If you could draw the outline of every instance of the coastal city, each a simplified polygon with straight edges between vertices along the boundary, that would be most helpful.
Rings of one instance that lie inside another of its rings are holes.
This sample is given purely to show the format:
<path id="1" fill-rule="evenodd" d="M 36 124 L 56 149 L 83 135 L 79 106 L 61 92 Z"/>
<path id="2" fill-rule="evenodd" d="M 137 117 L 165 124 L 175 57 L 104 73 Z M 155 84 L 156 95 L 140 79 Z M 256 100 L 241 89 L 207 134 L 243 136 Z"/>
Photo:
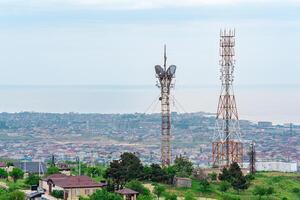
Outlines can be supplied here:
<path id="1" fill-rule="evenodd" d="M 143 163 L 147 164 L 160 162 L 160 114 L 86 114 L 70 113 L 62 114 L 46 113 L 23 112 L 19 113 L 0 113 L 0 136 L 1 134 L 0 146 L 1 150 L 0 157 L 19 160 L 36 161 L 45 161 L 50 159 L 54 154 L 57 160 L 68 161 L 74 161 L 78 158 L 87 163 L 107 163 L 118 158 L 124 152 L 134 152 L 138 154 Z M 264 121 L 256 123 L 245 120 L 240 120 L 240 130 L 243 137 L 245 153 L 244 161 L 247 162 L 247 153 L 250 143 L 254 142 L 256 146 L 257 156 L 257 161 L 272 161 L 297 162 L 299 167 L 300 159 L 300 126 L 295 124 L 282 124 L 278 125 L 271 122 Z M 211 113 L 204 113 L 204 112 L 180 114 L 172 112 L 172 158 L 181 155 L 188 157 L 192 161 L 195 166 L 207 166 L 211 165 L 211 142 L 215 129 L 215 115 Z"/>

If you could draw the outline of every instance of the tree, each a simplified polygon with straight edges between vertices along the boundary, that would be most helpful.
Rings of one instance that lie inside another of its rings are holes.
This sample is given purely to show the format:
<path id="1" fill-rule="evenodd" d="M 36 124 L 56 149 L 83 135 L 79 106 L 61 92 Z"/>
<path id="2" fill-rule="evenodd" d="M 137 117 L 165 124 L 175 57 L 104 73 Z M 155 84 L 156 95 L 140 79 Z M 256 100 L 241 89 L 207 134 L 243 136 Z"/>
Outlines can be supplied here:
<path id="1" fill-rule="evenodd" d="M 150 190 L 143 186 L 142 183 L 136 180 L 134 180 L 130 181 L 130 182 L 126 184 L 126 187 L 135 191 L 139 192 L 140 196 L 141 195 L 149 196 L 150 194 Z"/>
<path id="2" fill-rule="evenodd" d="M 227 181 L 231 184 L 234 189 L 238 191 L 240 190 L 247 189 L 249 185 L 246 178 L 243 174 L 239 166 L 236 162 L 235 162 L 230 165 L 229 169 L 225 168 L 222 169 L 222 173 L 220 174 L 219 175 L 219 179 L 222 181 Z"/>
<path id="3" fill-rule="evenodd" d="M 101 168 L 97 167 L 87 167 L 86 172 L 87 170 L 87 175 L 91 177 L 98 177 L 102 175 L 102 171 Z"/>
<path id="4" fill-rule="evenodd" d="M 8 176 L 8 174 L 4 169 L 0 168 L 0 178 L 2 179 L 6 179 Z"/>
<path id="5" fill-rule="evenodd" d="M 47 170 L 46 174 L 48 175 L 55 174 L 59 173 L 59 169 L 55 166 L 51 166 L 47 168 Z"/>
<path id="6" fill-rule="evenodd" d="M 24 174 L 24 172 L 19 168 L 13 168 L 13 169 L 9 174 L 13 179 L 15 183 L 18 179 L 19 179 L 23 178 Z"/>
<path id="7" fill-rule="evenodd" d="M 143 180 L 149 180 L 153 182 L 167 182 L 169 177 L 166 168 L 165 170 L 161 168 L 161 166 L 157 164 L 152 164 L 149 166 L 145 166 L 143 170 Z"/>
<path id="8" fill-rule="evenodd" d="M 112 193 L 108 192 L 105 190 L 98 190 L 92 194 L 89 199 L 92 200 L 122 200 L 122 199 L 119 195 Z"/>
<path id="9" fill-rule="evenodd" d="M 184 196 L 184 200 L 196 200 L 196 199 L 193 194 L 192 192 L 186 192 Z"/>
<path id="10" fill-rule="evenodd" d="M 107 169 L 104 176 L 106 178 L 110 178 L 114 181 L 113 182 L 117 189 L 121 187 L 126 183 L 131 180 L 139 179 L 142 177 L 143 173 L 143 166 L 140 160 L 135 154 L 131 153 L 123 153 L 120 158 L 120 160 L 114 160 Z"/>
<path id="11" fill-rule="evenodd" d="M 226 181 L 222 181 L 219 186 L 219 190 L 222 192 L 226 192 L 231 186 L 231 184 L 230 183 Z"/>
<path id="12" fill-rule="evenodd" d="M 165 187 L 160 185 L 155 185 L 153 189 L 153 193 L 156 195 L 158 200 L 159 200 L 159 199 L 165 190 Z"/>
<path id="13" fill-rule="evenodd" d="M 143 166 L 140 160 L 135 154 L 126 152 L 121 155 L 121 168 L 122 166 L 123 170 L 125 173 L 123 174 L 125 182 L 132 180 L 141 178 L 143 170 Z"/>
<path id="14" fill-rule="evenodd" d="M 39 178 L 39 176 L 34 174 L 30 174 L 25 180 L 25 184 L 30 185 L 30 186 L 33 185 L 39 185 L 40 176 Z"/>
<path id="15" fill-rule="evenodd" d="M 173 166 L 177 176 L 182 177 L 187 177 L 191 176 L 191 175 L 193 171 L 193 166 L 192 162 L 187 159 L 188 158 L 182 157 L 180 154 L 180 157 L 176 157 L 174 161 L 174 165 Z"/>

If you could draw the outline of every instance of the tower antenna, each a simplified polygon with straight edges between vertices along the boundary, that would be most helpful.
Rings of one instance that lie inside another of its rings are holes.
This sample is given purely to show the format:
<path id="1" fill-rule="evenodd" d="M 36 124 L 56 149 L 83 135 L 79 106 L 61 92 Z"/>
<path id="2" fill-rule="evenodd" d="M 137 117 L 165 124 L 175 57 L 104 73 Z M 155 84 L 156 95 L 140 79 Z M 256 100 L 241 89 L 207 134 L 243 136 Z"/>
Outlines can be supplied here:
<path id="1" fill-rule="evenodd" d="M 221 74 L 220 79 L 222 84 L 221 87 L 221 93 L 219 97 L 219 101 L 218 106 L 216 120 L 216 127 L 213 139 L 212 148 L 212 160 L 214 166 L 224 167 L 228 167 L 231 163 L 236 162 L 242 165 L 243 149 L 243 145 L 241 141 L 241 137 L 239 124 L 239 120 L 233 88 L 233 84 L 234 76 L 233 76 L 235 60 L 234 61 L 235 51 L 235 30 L 225 30 L 220 30 L 220 66 L 221 66 L 220 70 Z"/>
<path id="2" fill-rule="evenodd" d="M 156 76 L 158 80 L 158 84 L 157 84 L 160 89 L 161 93 L 159 99 L 161 102 L 161 162 L 163 167 L 165 166 L 169 166 L 171 163 L 171 146 L 170 142 L 171 138 L 171 134 L 170 109 L 170 101 L 169 103 L 170 95 L 170 90 L 173 86 L 172 81 L 175 77 L 176 67 L 175 65 L 170 65 L 167 69 L 167 64 L 166 45 L 164 45 L 164 60 L 163 67 L 159 66 L 161 65 L 156 65 L 155 68 Z"/>

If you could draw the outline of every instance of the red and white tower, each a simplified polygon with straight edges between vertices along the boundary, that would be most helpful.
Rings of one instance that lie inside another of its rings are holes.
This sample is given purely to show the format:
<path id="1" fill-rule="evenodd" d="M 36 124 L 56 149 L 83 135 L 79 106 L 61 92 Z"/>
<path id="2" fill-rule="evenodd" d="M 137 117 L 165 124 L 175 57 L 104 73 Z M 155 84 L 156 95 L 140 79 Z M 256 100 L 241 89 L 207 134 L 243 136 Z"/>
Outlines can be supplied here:
<path id="1" fill-rule="evenodd" d="M 214 166 L 224 167 L 229 166 L 232 162 L 236 162 L 242 165 L 243 149 L 243 145 L 241 141 L 241 136 L 239 124 L 239 120 L 233 88 L 233 84 L 234 76 L 233 76 L 235 61 L 234 59 L 235 53 L 234 49 L 235 45 L 235 30 L 221 30 L 220 35 L 220 66 L 221 66 L 220 70 L 221 74 L 220 79 L 222 84 L 221 87 L 221 93 L 219 97 L 219 101 L 218 106 L 216 120 L 216 127 L 212 145 L 212 161 Z"/>

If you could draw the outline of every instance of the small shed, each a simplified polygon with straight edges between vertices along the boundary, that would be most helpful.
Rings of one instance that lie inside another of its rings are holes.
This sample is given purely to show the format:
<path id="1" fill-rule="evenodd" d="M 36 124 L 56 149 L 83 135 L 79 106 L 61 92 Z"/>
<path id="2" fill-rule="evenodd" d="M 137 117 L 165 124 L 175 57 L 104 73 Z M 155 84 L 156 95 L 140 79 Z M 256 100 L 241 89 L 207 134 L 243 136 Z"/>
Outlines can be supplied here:
<path id="1" fill-rule="evenodd" d="M 190 188 L 192 185 L 192 180 L 189 178 L 175 177 L 174 180 L 174 185 L 177 187 L 183 187 Z"/>
<path id="2" fill-rule="evenodd" d="M 136 200 L 137 198 L 138 192 L 135 191 L 127 188 L 126 188 L 116 191 L 116 193 L 122 196 L 124 200 Z"/>

